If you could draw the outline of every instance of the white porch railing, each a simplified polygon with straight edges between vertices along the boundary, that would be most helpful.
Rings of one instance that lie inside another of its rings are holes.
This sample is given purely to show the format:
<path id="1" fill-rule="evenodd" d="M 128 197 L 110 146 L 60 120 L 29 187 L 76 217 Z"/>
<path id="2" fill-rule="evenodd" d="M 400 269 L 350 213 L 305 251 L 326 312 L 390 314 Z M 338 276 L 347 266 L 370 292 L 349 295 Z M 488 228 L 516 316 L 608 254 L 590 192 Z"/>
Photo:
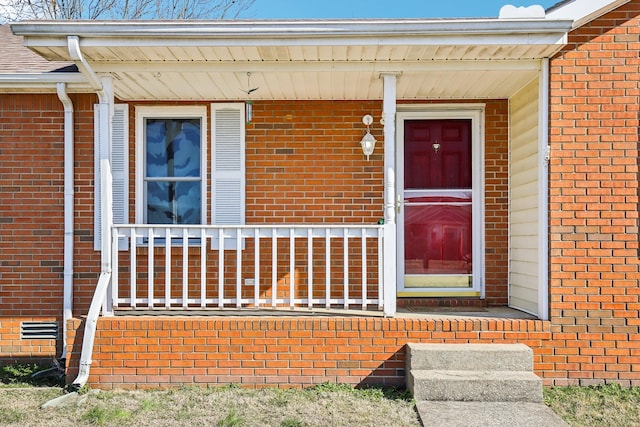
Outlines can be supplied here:
<path id="1" fill-rule="evenodd" d="M 230 308 L 313 308 L 383 311 L 385 302 L 395 298 L 395 293 L 384 288 L 383 225 L 335 225 L 251 225 L 232 227 L 214 226 L 117 225 L 112 227 L 112 277 L 111 298 L 115 310 L 200 310 Z M 123 239 L 128 239 L 127 251 L 118 251 Z"/>

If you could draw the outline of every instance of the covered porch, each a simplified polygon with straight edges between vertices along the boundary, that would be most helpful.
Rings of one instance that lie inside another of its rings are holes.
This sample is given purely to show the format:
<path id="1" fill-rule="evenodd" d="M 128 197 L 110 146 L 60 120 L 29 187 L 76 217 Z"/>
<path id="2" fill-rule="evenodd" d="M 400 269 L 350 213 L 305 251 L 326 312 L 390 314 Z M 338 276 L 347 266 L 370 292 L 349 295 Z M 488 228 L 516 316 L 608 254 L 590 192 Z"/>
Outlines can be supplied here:
<path id="1" fill-rule="evenodd" d="M 49 60 L 72 60 L 99 96 L 95 117 L 96 162 L 95 249 L 101 251 L 106 315 L 116 310 L 214 310 L 223 308 L 338 308 L 358 311 L 380 311 L 389 317 L 396 315 L 398 298 L 475 298 L 490 301 L 490 305 L 508 305 L 546 320 L 548 315 L 547 182 L 547 59 L 564 45 L 570 21 L 524 18 L 453 21 L 197 22 L 187 28 L 177 23 L 15 23 L 15 34 L 25 35 L 25 44 Z M 159 106 L 179 117 L 202 118 L 201 189 L 199 224 L 150 224 L 145 175 L 144 114 Z M 459 120 L 470 123 L 470 184 L 455 191 L 465 192 L 464 202 L 430 189 L 424 195 L 406 185 L 405 124 L 410 121 Z M 407 253 L 410 205 L 431 196 L 431 203 L 465 204 L 465 241 L 460 238 L 455 263 L 439 259 L 440 268 Z M 238 138 L 238 167 L 231 171 L 221 170 L 217 155 L 225 153 L 213 142 L 225 137 L 225 127 L 216 121 L 220 112 L 233 106 L 242 124 L 232 130 L 231 139 Z M 359 143 L 366 129 L 360 117 L 372 114 L 371 132 L 379 142 L 369 163 L 361 153 Z M 330 196 L 312 193 L 336 184 L 313 170 L 315 155 L 323 162 L 322 171 L 349 183 Z M 314 186 L 301 191 L 285 191 L 292 175 Z M 319 208 L 325 215 L 304 215 L 304 212 Z M 240 201 L 232 206 L 224 204 L 229 197 Z M 223 187 L 230 177 L 238 187 Z M 265 157 L 260 149 L 269 149 L 273 160 Z M 305 123 L 304 131 L 297 132 L 295 123 Z M 326 209 L 340 199 L 340 209 Z M 279 195 L 267 188 L 271 185 L 281 190 Z M 274 201 L 261 200 L 261 191 Z M 114 191 L 108 191 L 111 174 Z M 422 280 L 435 273 L 435 280 Z"/>

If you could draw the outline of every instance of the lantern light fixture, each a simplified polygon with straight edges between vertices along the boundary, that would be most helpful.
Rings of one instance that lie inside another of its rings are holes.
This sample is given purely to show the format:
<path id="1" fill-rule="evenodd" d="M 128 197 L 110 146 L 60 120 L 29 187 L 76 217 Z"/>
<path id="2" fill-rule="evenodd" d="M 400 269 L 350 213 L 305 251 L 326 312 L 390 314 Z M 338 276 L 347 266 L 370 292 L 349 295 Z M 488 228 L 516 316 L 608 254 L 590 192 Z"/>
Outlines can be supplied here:
<path id="1" fill-rule="evenodd" d="M 362 138 L 360 142 L 363 152 L 367 159 L 368 162 L 370 156 L 374 151 L 375 145 L 377 141 L 370 132 L 370 126 L 373 122 L 373 117 L 368 114 L 362 117 L 362 121 L 366 128 L 366 133 Z"/>

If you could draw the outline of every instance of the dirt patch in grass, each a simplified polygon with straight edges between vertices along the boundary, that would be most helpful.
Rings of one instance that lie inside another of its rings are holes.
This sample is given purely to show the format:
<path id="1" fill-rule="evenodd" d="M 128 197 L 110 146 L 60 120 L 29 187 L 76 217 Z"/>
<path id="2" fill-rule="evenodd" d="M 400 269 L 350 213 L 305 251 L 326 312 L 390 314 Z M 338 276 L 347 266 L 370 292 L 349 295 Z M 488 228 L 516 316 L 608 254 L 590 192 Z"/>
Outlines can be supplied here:
<path id="1" fill-rule="evenodd" d="M 0 426 L 25 426 L 57 427 L 63 425 L 88 426 L 94 425 L 107 426 L 133 425 L 140 426 L 173 426 L 178 425 L 236 427 L 268 426 L 287 427 L 340 426 L 420 426 L 414 402 L 404 394 L 392 393 L 379 389 L 355 390 L 347 386 L 333 385 L 323 385 L 303 390 L 287 390 L 275 389 L 251 390 L 232 387 L 216 388 L 186 388 L 158 391 L 128 391 L 90 392 L 72 399 L 63 406 L 54 408 L 40 409 L 41 404 L 65 393 L 60 388 L 0 388 Z"/>

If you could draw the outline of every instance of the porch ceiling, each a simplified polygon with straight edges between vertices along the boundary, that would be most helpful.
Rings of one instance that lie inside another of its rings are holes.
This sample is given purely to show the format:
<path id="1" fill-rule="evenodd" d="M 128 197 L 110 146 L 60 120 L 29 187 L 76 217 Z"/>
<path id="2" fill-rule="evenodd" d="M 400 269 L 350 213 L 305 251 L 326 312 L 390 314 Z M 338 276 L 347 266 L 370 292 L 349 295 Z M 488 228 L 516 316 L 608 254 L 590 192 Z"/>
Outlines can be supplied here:
<path id="1" fill-rule="evenodd" d="M 380 73 L 391 72 L 399 74 L 397 93 L 398 99 L 455 99 L 508 98 L 537 75 L 542 58 L 550 57 L 564 45 L 570 21 L 516 20 L 487 20 L 271 21 L 253 22 L 245 21 L 178 23 L 174 22 L 144 22 L 70 23 L 48 22 L 13 24 L 14 33 L 25 36 L 25 45 L 49 60 L 70 60 L 66 36 L 78 35 L 83 56 L 96 73 L 113 75 L 115 95 L 122 100 L 241 100 L 247 98 L 247 72 L 251 73 L 251 88 L 260 88 L 251 94 L 250 99 L 382 99 L 383 87 Z"/>

